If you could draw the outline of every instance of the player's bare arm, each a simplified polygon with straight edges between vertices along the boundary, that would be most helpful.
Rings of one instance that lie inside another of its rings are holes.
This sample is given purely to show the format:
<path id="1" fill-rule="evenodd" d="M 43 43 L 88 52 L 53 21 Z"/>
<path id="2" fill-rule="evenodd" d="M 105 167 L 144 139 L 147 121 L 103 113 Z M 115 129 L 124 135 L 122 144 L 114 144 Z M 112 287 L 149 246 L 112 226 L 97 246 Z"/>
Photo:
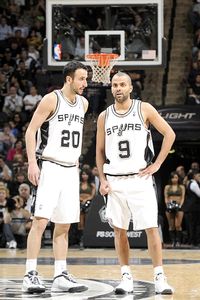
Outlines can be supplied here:
<path id="1" fill-rule="evenodd" d="M 105 195 L 108 194 L 109 190 L 109 186 L 104 173 L 103 170 L 103 166 L 106 160 L 105 155 L 105 111 L 104 111 L 99 115 L 97 123 L 97 136 L 96 141 L 97 139 L 96 146 L 96 162 L 99 173 L 100 185 L 100 193 L 101 195 Z"/>
<path id="2" fill-rule="evenodd" d="M 36 134 L 38 130 L 44 122 L 51 115 L 52 115 L 55 110 L 57 101 L 56 95 L 54 93 L 50 93 L 50 94 L 45 95 L 39 104 L 35 112 L 27 129 L 25 137 L 26 143 L 26 148 L 28 159 L 28 177 L 30 181 L 33 185 L 37 185 L 39 179 L 40 171 L 37 164 L 35 151 L 36 147 Z"/>
<path id="3" fill-rule="evenodd" d="M 169 124 L 163 119 L 157 111 L 151 104 L 143 102 L 142 105 L 142 114 L 146 125 L 152 124 L 155 128 L 163 137 L 163 139 L 160 151 L 154 163 L 150 165 L 139 173 L 140 176 L 151 175 L 158 171 L 160 167 L 166 158 L 174 142 L 175 138 L 175 134 L 173 130 Z"/>

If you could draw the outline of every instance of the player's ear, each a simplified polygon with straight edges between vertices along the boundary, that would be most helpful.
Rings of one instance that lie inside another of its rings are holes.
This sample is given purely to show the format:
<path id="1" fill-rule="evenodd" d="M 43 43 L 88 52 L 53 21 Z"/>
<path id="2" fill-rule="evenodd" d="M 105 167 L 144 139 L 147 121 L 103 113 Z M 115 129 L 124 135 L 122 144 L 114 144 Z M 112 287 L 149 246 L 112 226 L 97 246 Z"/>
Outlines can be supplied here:
<path id="1" fill-rule="evenodd" d="M 67 83 L 71 83 L 72 81 L 72 77 L 70 76 L 66 76 L 66 81 Z"/>

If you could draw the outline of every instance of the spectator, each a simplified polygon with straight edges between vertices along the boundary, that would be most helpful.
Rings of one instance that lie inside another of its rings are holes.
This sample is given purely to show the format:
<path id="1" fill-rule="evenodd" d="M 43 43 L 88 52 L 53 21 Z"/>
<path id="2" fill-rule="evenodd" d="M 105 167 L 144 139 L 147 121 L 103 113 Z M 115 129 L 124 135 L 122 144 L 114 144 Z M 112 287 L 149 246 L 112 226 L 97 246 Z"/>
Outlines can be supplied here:
<path id="1" fill-rule="evenodd" d="M 5 162 L 3 156 L 0 155 L 0 180 L 2 180 L 4 182 L 10 181 L 12 178 L 12 172 L 11 170 Z"/>
<path id="2" fill-rule="evenodd" d="M 11 35 L 12 37 L 12 30 L 11 26 L 7 24 L 7 18 L 3 16 L 0 20 L 0 41 L 4 41 L 10 37 Z M 3 45 L 2 42 L 1 45 Z"/>
<path id="3" fill-rule="evenodd" d="M 0 153 L 4 155 L 6 155 L 7 151 L 12 147 L 13 147 L 15 142 L 16 142 L 16 139 L 11 130 L 9 123 L 5 123 L 3 129 L 4 130 L 0 132 Z"/>
<path id="4" fill-rule="evenodd" d="M 14 69 L 15 69 L 16 65 L 16 62 L 14 58 L 12 58 L 12 53 L 10 49 L 11 48 L 6 48 L 4 52 L 3 58 L 2 58 L 1 62 L 1 66 L 4 66 L 2 65 L 7 64 Z"/>
<path id="5" fill-rule="evenodd" d="M 41 35 L 38 35 L 35 30 L 36 29 L 31 29 L 29 32 L 28 38 L 27 39 L 27 43 L 29 47 L 32 46 L 34 46 L 37 50 L 41 50 L 42 44 L 42 40 Z"/>
<path id="6" fill-rule="evenodd" d="M 17 94 L 17 92 L 16 87 L 12 86 L 11 86 L 9 90 L 9 95 L 5 97 L 5 103 L 4 101 L 3 112 L 4 112 L 11 118 L 12 118 L 15 112 L 21 112 L 23 107 L 23 104 L 22 97 Z"/>
<path id="7" fill-rule="evenodd" d="M 13 180 L 8 183 L 8 187 L 10 192 L 10 196 L 12 197 L 17 195 L 19 192 L 19 186 L 23 183 L 27 183 L 27 179 L 24 173 L 19 171 L 14 177 L 13 175 Z"/>
<path id="8" fill-rule="evenodd" d="M 184 205 L 185 217 L 186 225 L 188 236 L 188 243 L 196 247 L 196 246 L 200 248 L 200 172 L 196 170 L 191 172 L 190 172 L 188 176 L 189 182 L 187 187 L 186 200 Z"/>
<path id="9" fill-rule="evenodd" d="M 17 24 L 18 25 L 14 26 L 13 30 L 14 34 L 18 29 L 19 31 L 20 29 L 21 33 L 22 38 L 27 38 L 29 32 L 29 28 L 24 22 L 22 18 L 20 18 L 17 20 Z"/>
<path id="10" fill-rule="evenodd" d="M 6 208 L 7 202 L 7 191 L 5 185 L 3 184 L 4 185 L 0 185 L 0 248 L 5 247 L 6 245 L 6 240 L 3 232 L 4 218 L 4 213 Z"/>
<path id="11" fill-rule="evenodd" d="M 195 82 L 190 85 L 187 90 L 187 95 L 186 104 L 191 105 L 199 105 L 200 103 L 200 73 L 198 73 L 195 78 Z"/>
<path id="12" fill-rule="evenodd" d="M 23 152 L 23 142 L 21 140 L 17 140 L 15 143 L 14 147 L 9 149 L 7 155 L 7 161 L 12 161 L 14 160 L 14 156 L 17 154 L 21 154 L 22 156 Z"/>
<path id="13" fill-rule="evenodd" d="M 4 104 L 5 97 L 9 94 L 8 93 L 9 82 L 5 74 L 3 74 L 0 70 L 0 110 L 1 112 Z"/>
<path id="14" fill-rule="evenodd" d="M 24 207 L 25 208 L 30 212 L 31 212 L 31 208 L 32 202 L 31 194 L 30 185 L 26 183 L 21 183 L 18 190 L 19 194 L 19 196 L 23 199 Z"/>
<path id="15" fill-rule="evenodd" d="M 6 239 L 7 243 L 7 247 L 11 249 L 20 248 L 26 248 L 27 232 L 30 228 L 31 224 L 30 219 L 31 216 L 28 210 L 24 209 L 24 203 L 22 198 L 18 196 L 16 196 L 7 201 L 7 207 L 4 214 L 4 232 Z"/>
<path id="16" fill-rule="evenodd" d="M 185 185 L 185 180 L 186 174 L 184 166 L 181 165 L 176 168 L 176 173 L 178 174 L 180 183 Z"/>
<path id="17" fill-rule="evenodd" d="M 35 86 L 31 86 L 33 87 L 30 87 L 29 94 L 25 96 L 23 100 L 25 112 L 26 112 L 26 119 L 28 119 L 40 100 L 42 99 L 42 96 L 40 95 L 38 95 L 37 90 Z"/>

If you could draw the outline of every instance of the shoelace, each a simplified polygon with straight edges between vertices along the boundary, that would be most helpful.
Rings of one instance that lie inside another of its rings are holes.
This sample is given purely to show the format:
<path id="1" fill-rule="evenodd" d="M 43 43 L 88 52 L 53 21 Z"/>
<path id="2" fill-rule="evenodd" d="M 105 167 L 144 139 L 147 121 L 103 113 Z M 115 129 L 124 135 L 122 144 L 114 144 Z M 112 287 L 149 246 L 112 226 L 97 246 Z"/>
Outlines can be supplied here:
<path id="1" fill-rule="evenodd" d="M 155 278 L 155 280 L 159 280 L 160 277 L 163 278 L 164 281 L 166 281 L 166 276 L 162 273 L 158 273 Z"/>
<path id="2" fill-rule="evenodd" d="M 70 281 L 74 283 L 77 283 L 75 279 L 71 274 L 67 273 L 68 274 L 64 273 L 62 274 Z"/>
<path id="3" fill-rule="evenodd" d="M 29 280 L 30 278 L 31 283 L 35 284 L 33 285 L 42 284 L 40 282 L 40 278 L 39 280 L 38 276 L 34 275 L 29 275 Z"/>

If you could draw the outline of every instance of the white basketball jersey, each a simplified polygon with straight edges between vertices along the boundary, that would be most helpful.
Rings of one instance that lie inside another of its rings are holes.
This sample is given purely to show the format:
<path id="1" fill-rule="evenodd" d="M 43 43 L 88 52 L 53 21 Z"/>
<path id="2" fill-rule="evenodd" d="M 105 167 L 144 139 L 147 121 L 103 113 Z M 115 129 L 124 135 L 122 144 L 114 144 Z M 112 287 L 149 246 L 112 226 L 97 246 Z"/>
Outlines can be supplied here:
<path id="1" fill-rule="evenodd" d="M 104 173 L 112 175 L 126 175 L 136 173 L 141 169 L 146 167 L 153 157 L 153 147 L 150 130 L 148 130 L 145 126 L 141 112 L 141 101 L 137 100 L 133 100 L 131 107 L 127 113 L 123 114 L 118 114 L 115 110 L 113 105 L 109 106 L 106 111 L 105 124 L 105 142 L 106 162 L 104 165 Z"/>
<path id="2" fill-rule="evenodd" d="M 55 90 L 57 97 L 57 107 L 55 113 L 48 119 L 44 122 L 38 132 L 37 137 L 37 143 L 36 154 L 43 159 L 58 163 L 62 165 L 70 166 L 75 164 L 79 158 L 81 153 L 82 143 L 83 128 L 84 118 L 84 106 L 82 97 L 80 95 L 76 95 L 76 102 L 72 104 L 64 98 L 60 90 Z"/>

